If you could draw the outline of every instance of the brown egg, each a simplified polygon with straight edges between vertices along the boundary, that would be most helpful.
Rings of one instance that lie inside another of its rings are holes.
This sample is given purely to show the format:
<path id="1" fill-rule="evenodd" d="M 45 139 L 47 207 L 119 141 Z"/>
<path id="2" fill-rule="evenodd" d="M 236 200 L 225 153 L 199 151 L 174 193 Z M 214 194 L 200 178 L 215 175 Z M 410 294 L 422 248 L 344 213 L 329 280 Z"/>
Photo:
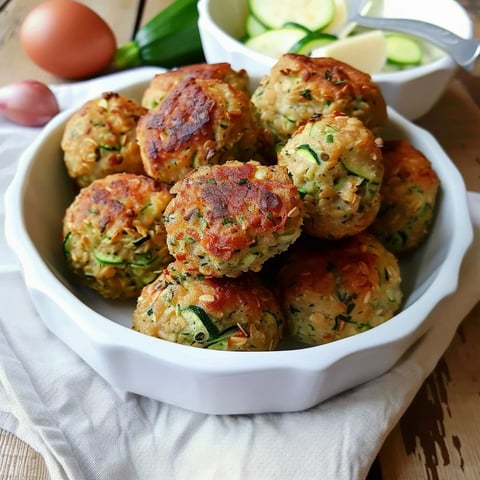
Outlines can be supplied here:
<path id="1" fill-rule="evenodd" d="M 30 11 L 22 23 L 20 34 L 20 39 L 23 49 L 33 62 L 46 71 L 60 77 L 71 79 L 87 77 L 99 73 L 110 64 L 116 49 L 116 39 L 110 27 L 98 14 L 83 4 L 69 0 L 50 0 L 39 5 Z"/>

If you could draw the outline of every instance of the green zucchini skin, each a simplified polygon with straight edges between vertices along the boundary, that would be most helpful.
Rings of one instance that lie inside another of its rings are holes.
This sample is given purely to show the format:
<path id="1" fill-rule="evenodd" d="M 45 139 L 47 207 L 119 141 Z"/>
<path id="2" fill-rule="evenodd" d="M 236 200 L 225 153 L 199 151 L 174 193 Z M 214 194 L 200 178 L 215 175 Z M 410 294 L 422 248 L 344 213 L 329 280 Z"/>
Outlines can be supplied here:
<path id="1" fill-rule="evenodd" d="M 200 63 L 205 61 L 198 28 L 198 13 L 196 0 L 176 0 L 153 18 L 137 31 L 133 40 L 118 48 L 113 61 L 114 67 L 118 69 L 130 68 L 142 65 L 148 65 L 161 66 L 167 68 L 194 63 Z"/>
<path id="2" fill-rule="evenodd" d="M 206 277 L 193 271 L 185 270 L 182 262 L 173 262 L 166 267 L 153 282 L 143 288 L 133 314 L 132 328 L 137 331 L 160 339 L 194 347 L 215 350 L 242 351 L 266 351 L 276 349 L 283 335 L 284 318 L 274 291 L 265 285 L 260 277 L 252 272 L 237 278 L 219 277 Z"/>

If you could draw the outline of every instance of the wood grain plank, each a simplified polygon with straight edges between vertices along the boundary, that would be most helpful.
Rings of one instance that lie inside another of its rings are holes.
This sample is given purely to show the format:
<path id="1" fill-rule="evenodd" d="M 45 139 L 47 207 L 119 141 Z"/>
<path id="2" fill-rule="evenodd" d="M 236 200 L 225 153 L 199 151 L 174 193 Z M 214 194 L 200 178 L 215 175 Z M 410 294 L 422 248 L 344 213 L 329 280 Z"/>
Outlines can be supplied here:
<path id="1" fill-rule="evenodd" d="M 380 462 L 383 480 L 457 480 L 476 480 L 480 478 L 480 392 L 480 352 L 478 348 L 478 338 L 480 338 L 480 303 L 478 303 L 459 328 L 453 341 L 433 372 L 425 381 L 411 405 L 397 426 L 388 437 L 380 454 Z"/>
<path id="2" fill-rule="evenodd" d="M 49 480 L 49 475 L 44 461 L 40 454 L 34 450 L 27 444 L 11 433 L 0 429 L 0 478 L 4 480 Z"/>
<path id="3" fill-rule="evenodd" d="M 0 86 L 22 79 L 34 79 L 53 84 L 66 83 L 63 79 L 58 78 L 44 71 L 31 62 L 21 49 L 19 38 L 19 32 L 21 24 L 28 12 L 45 0 L 11 0 L 0 13 L 0 63 L 1 67 Z M 139 0 L 120 0 L 101 2 L 94 0 L 79 0 L 97 12 L 112 28 L 119 45 L 131 39 Z"/>
<path id="4" fill-rule="evenodd" d="M 429 113 L 420 119 L 416 123 L 430 131 L 456 164 L 465 181 L 467 189 L 480 192 L 480 139 L 479 135 L 480 129 L 480 109 L 465 87 L 465 82 L 455 79 L 451 84 L 447 92 Z M 480 76 L 471 78 L 472 83 L 476 78 L 477 86 L 480 86 Z"/>
<path id="5" fill-rule="evenodd" d="M 480 303 L 464 321 L 458 331 L 454 340 L 432 374 L 423 384 L 414 401 L 386 441 L 379 456 L 383 480 L 480 479 L 480 448 L 478 440 L 480 436 L 480 354 L 478 350 L 478 340 L 480 333 Z M 469 190 L 480 191 L 480 140 L 478 127 L 480 123 L 480 108 L 474 97 L 478 92 L 480 77 L 466 72 L 460 72 L 438 104 L 426 115 L 416 122 L 432 133 L 457 165 Z"/>

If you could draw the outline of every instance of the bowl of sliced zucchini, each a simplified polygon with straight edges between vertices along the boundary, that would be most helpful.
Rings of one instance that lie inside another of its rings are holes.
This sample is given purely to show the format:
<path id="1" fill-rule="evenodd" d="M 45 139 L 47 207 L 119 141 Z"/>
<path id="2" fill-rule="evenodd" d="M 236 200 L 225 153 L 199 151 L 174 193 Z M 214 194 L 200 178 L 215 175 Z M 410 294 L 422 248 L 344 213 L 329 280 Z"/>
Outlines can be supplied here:
<path id="1" fill-rule="evenodd" d="M 389 105 L 407 118 L 416 119 L 429 111 L 441 96 L 457 68 L 456 64 L 449 54 L 433 44 L 414 35 L 363 27 L 350 22 L 349 0 L 301 0 L 278 2 L 263 0 L 229 0 L 227 5 L 224 0 L 199 0 L 199 30 L 205 56 L 209 63 L 227 61 L 236 69 L 244 68 L 250 73 L 253 89 L 283 53 L 294 53 L 318 57 L 333 57 L 370 74 L 379 85 Z M 372 0 L 366 2 L 362 14 L 370 16 L 392 18 L 407 18 L 421 20 L 443 27 L 464 38 L 473 38 L 473 24 L 468 14 L 456 0 L 425 0 L 421 2 L 413 0 Z"/>

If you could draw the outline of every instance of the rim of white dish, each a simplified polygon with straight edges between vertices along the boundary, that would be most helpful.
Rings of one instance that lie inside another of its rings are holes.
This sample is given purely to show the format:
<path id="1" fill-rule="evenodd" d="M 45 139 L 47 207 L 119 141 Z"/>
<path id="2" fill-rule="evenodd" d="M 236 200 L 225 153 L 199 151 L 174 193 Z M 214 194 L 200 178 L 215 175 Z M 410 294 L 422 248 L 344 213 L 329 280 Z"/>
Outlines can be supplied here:
<path id="1" fill-rule="evenodd" d="M 388 321 L 366 332 L 327 344 L 300 349 L 262 352 L 231 352 L 201 349 L 173 343 L 139 333 L 118 324 L 90 308 L 64 286 L 42 259 L 26 229 L 23 204 L 26 187 L 23 183 L 35 158 L 35 150 L 60 128 L 78 107 L 73 107 L 54 118 L 40 134 L 32 145 L 21 155 L 15 176 L 5 195 L 5 230 L 7 241 L 21 263 L 25 281 L 30 290 L 41 292 L 57 305 L 79 328 L 88 333 L 94 344 L 107 348 L 122 348 L 129 352 L 138 352 L 171 363 L 181 363 L 183 367 L 199 372 L 238 374 L 248 372 L 287 368 L 291 370 L 315 370 L 328 368 L 349 355 L 399 341 L 415 332 L 438 302 L 457 288 L 459 272 L 463 257 L 473 238 L 472 224 L 457 216 L 453 220 L 452 231 L 453 238 L 446 259 L 439 268 L 434 280 L 419 298 Z M 415 130 L 428 139 L 437 156 L 444 162 L 451 182 L 460 190 L 466 190 L 462 177 L 449 158 L 432 135 L 389 108 L 389 119 L 404 129 Z M 464 196 L 454 196 L 455 208 L 468 212 L 466 192 Z M 403 319 L 413 307 L 417 313 L 415 321 L 410 321 L 407 328 Z M 146 82 L 151 72 L 142 72 L 135 83 Z M 119 94 L 125 89 L 118 88 Z"/>

